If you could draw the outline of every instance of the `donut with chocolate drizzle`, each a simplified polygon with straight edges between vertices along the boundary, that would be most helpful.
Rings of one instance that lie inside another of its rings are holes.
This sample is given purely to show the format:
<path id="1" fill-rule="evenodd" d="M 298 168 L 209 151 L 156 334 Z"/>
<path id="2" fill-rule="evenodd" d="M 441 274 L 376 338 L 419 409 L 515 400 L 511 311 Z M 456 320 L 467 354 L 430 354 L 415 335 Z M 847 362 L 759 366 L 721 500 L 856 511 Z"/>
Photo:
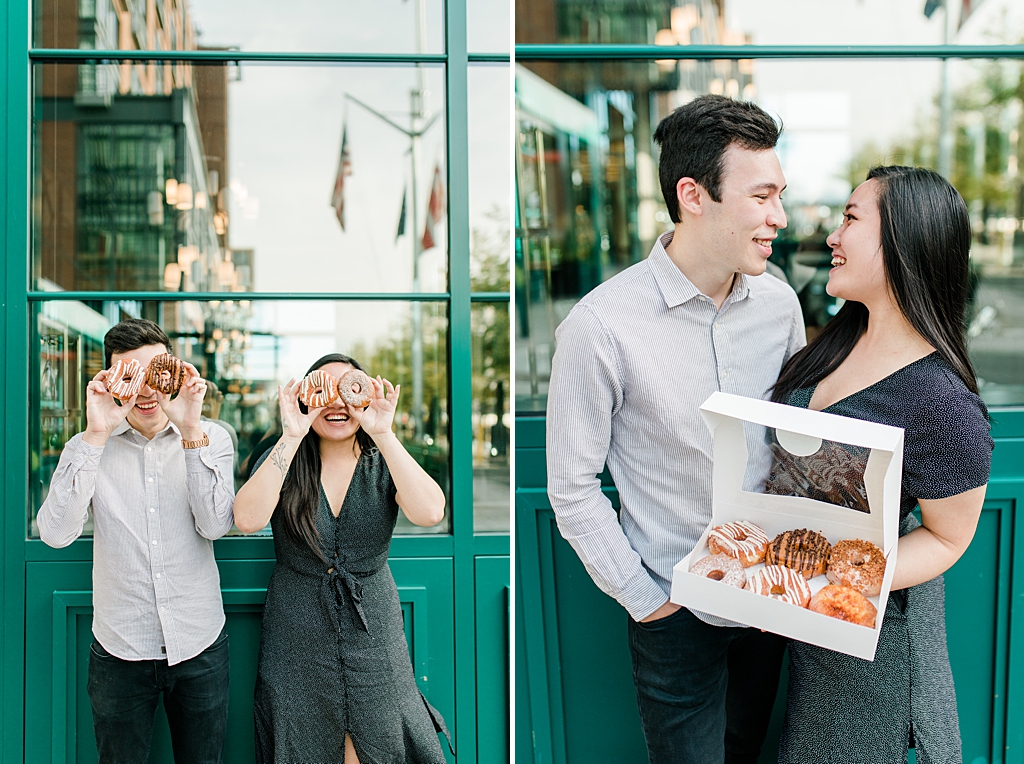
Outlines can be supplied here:
<path id="1" fill-rule="evenodd" d="M 765 565 L 781 565 L 798 571 L 807 579 L 825 573 L 831 549 L 829 542 L 822 534 L 806 529 L 787 531 L 776 536 L 767 547 L 765 558 Z"/>
<path id="2" fill-rule="evenodd" d="M 153 390 L 170 395 L 177 394 L 189 374 L 183 362 L 169 353 L 165 353 L 156 356 L 150 361 L 145 377 L 146 382 Z"/>

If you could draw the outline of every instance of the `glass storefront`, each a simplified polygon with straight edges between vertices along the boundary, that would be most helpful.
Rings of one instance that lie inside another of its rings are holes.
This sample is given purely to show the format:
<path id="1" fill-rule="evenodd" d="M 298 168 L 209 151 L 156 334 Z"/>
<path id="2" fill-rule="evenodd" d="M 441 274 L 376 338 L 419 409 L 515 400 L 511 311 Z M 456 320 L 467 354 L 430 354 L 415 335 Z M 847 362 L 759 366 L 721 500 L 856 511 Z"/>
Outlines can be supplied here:
<path id="1" fill-rule="evenodd" d="M 845 200 L 874 164 L 897 163 L 943 167 L 969 205 L 975 234 L 972 252 L 972 281 L 967 334 L 982 394 L 989 406 L 1024 404 L 1024 189 L 1017 169 L 1022 149 L 1019 135 L 1024 115 L 1019 94 L 1024 69 L 1019 62 L 1000 60 L 952 60 L 946 72 L 950 96 L 945 119 L 937 92 L 943 79 L 943 63 L 935 59 L 883 60 L 674 60 L 522 61 L 516 65 L 516 141 L 518 220 L 516 251 L 516 412 L 543 413 L 555 328 L 581 296 L 626 267 L 646 257 L 658 235 L 672 228 L 658 182 L 658 150 L 652 140 L 653 129 L 674 109 L 701 93 L 720 93 L 756 101 L 783 123 L 784 131 L 777 150 L 789 185 L 784 196 L 789 225 L 781 231 L 771 262 L 799 295 L 809 336 L 813 336 L 841 307 L 825 293 L 831 255 L 824 238 L 839 225 Z"/>
<path id="2" fill-rule="evenodd" d="M 41 48 L 209 53 L 214 59 L 124 59 L 38 60 L 33 64 L 31 248 L 30 286 L 34 339 L 31 516 L 41 501 L 64 442 L 84 427 L 83 387 L 101 368 L 104 331 L 126 315 L 150 318 L 164 326 L 181 357 L 191 361 L 217 388 L 209 405 L 237 434 L 236 485 L 243 484 L 251 464 L 275 434 L 277 388 L 326 352 L 344 352 L 403 387 L 396 427 L 406 447 L 452 497 L 450 373 L 456 336 L 468 351 L 471 386 L 473 505 L 480 532 L 509 530 L 509 173 L 510 65 L 498 55 L 509 50 L 501 0 L 467 4 L 468 48 L 487 55 L 466 67 L 469 195 L 458 218 L 469 223 L 468 245 L 451 252 L 448 147 L 449 104 L 445 63 L 425 60 L 369 64 L 344 59 L 354 53 L 426 55 L 443 52 L 443 6 L 433 0 L 394 4 L 394 16 L 352 9 L 341 25 L 330 21 L 342 9 L 311 2 L 295 5 L 176 1 L 154 4 L 42 0 L 35 5 L 34 41 Z M 453 313 L 450 263 L 470 273 L 470 301 Z M 423 530 L 401 520 L 400 533 L 452 533 L 451 513 L 443 525 Z M 345 51 L 332 61 L 287 60 L 306 51 Z M 283 51 L 281 60 L 245 60 L 248 52 Z"/>
<path id="3" fill-rule="evenodd" d="M 86 427 L 84 385 L 104 368 L 103 335 L 118 321 L 128 317 L 145 318 L 160 324 L 171 338 L 173 355 L 194 364 L 209 384 L 204 416 L 226 427 L 235 444 L 235 486 L 245 483 L 256 461 L 281 433 L 277 393 L 279 385 L 301 378 L 314 359 L 340 351 L 389 381 L 411 379 L 413 305 L 404 302 L 330 301 L 256 301 L 248 300 L 165 302 L 125 300 L 101 301 L 51 301 L 35 303 L 39 351 L 34 370 L 33 408 L 40 410 L 39 426 L 32 436 L 30 522 L 44 498 L 65 442 Z M 413 408 L 414 394 L 400 396 L 394 428 L 400 440 L 450 496 L 449 471 L 447 335 L 448 323 L 444 303 L 420 303 L 423 397 L 426 413 L 418 433 Z M 415 527 L 401 516 L 400 532 L 449 533 L 450 521 L 428 528 Z M 500 332 L 500 322 L 490 322 Z M 31 537 L 37 537 L 33 521 Z"/>

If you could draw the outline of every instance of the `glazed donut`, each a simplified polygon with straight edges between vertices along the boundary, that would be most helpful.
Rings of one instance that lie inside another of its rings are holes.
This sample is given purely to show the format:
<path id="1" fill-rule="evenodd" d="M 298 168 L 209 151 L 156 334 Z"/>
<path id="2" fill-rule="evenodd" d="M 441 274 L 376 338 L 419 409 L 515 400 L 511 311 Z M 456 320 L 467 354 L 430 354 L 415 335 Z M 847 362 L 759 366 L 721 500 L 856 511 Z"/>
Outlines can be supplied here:
<path id="1" fill-rule="evenodd" d="M 690 567 L 689 572 L 695 575 L 712 579 L 739 588 L 744 588 L 746 581 L 743 564 L 735 558 L 723 554 L 707 555 L 700 559 Z"/>
<path id="2" fill-rule="evenodd" d="M 765 556 L 765 565 L 782 565 L 798 571 L 807 579 L 825 573 L 830 551 L 830 544 L 823 535 L 806 529 L 787 531 L 776 536 L 768 546 Z"/>
<path id="3" fill-rule="evenodd" d="M 343 375 L 338 382 L 338 391 L 343 401 L 354 408 L 362 408 L 367 406 L 374 397 L 374 389 L 372 381 L 362 370 L 352 369 Z"/>
<path id="4" fill-rule="evenodd" d="M 805 578 L 797 571 L 787 567 L 776 565 L 768 565 L 753 575 L 748 582 L 747 588 L 757 594 L 765 596 L 802 607 L 806 607 L 811 599 L 811 589 Z"/>
<path id="5" fill-rule="evenodd" d="M 710 551 L 714 554 L 724 554 L 737 559 L 742 563 L 744 567 L 749 567 L 760 562 L 764 559 L 768 538 L 764 531 L 755 524 L 745 521 L 736 521 L 717 526 L 710 531 L 707 541 Z"/>
<path id="6" fill-rule="evenodd" d="M 114 398 L 121 402 L 127 401 L 139 393 L 145 379 L 145 375 L 139 362 L 133 359 L 122 360 L 116 362 L 109 371 L 105 382 L 107 389 Z"/>
<path id="7" fill-rule="evenodd" d="M 829 583 L 852 588 L 866 597 L 876 596 L 880 593 L 886 565 L 885 557 L 878 547 L 867 541 L 857 539 L 839 541 L 832 549 L 826 573 Z"/>
<path id="8" fill-rule="evenodd" d="M 331 404 L 338 399 L 338 388 L 334 377 L 324 370 L 318 369 L 312 372 L 303 379 L 300 385 L 299 398 L 308 408 L 321 408 Z"/>
<path id="9" fill-rule="evenodd" d="M 145 377 L 146 384 L 154 390 L 170 395 L 177 394 L 189 374 L 183 362 L 169 353 L 165 353 L 156 356 L 150 361 Z"/>
<path id="10" fill-rule="evenodd" d="M 866 597 L 856 590 L 846 586 L 826 585 L 811 598 L 809 608 L 813 611 L 828 616 L 874 629 L 877 612 L 875 607 Z"/>

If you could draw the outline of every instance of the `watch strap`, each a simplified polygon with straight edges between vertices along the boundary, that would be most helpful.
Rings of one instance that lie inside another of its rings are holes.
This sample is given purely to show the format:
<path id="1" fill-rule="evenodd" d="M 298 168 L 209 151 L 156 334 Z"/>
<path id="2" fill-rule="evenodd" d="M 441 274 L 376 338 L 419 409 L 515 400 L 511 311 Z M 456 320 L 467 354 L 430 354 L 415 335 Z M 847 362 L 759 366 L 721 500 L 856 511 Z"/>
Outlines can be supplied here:
<path id="1" fill-rule="evenodd" d="M 182 439 L 182 445 L 184 449 L 194 449 L 204 447 L 209 445 L 210 441 L 208 434 L 204 433 L 203 438 L 200 440 L 189 441 L 189 440 Z"/>

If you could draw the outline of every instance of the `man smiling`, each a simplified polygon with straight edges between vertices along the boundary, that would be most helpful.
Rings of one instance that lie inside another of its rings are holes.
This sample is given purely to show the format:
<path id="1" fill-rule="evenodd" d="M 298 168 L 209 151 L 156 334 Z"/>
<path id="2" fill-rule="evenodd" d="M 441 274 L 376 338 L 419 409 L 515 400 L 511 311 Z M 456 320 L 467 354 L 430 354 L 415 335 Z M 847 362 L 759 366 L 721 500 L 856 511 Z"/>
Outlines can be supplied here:
<path id="1" fill-rule="evenodd" d="M 703 95 L 662 120 L 654 137 L 661 147 L 660 180 L 674 230 L 661 236 L 648 257 L 587 294 L 557 329 L 547 409 L 548 491 L 561 533 L 575 549 L 596 584 L 629 611 L 629 639 L 638 703 L 650 759 L 655 764 L 756 763 L 772 708 L 784 643 L 780 638 L 682 608 L 668 601 L 673 566 L 692 550 L 711 518 L 712 439 L 697 409 L 714 390 L 767 399 L 783 363 L 806 342 L 797 295 L 785 284 L 764 271 L 777 231 L 787 225 L 781 197 L 786 182 L 774 150 L 780 129 L 759 106 Z M 769 457 L 765 443 L 750 441 L 749 489 L 766 476 Z M 597 478 L 607 463 L 622 504 L 618 519 Z"/>
<path id="2" fill-rule="evenodd" d="M 87 386 L 87 429 L 67 442 L 37 520 L 41 539 L 51 547 L 65 547 L 80 536 L 91 511 L 94 523 L 93 558 L 93 642 L 90 653 L 88 688 L 101 764 L 148 761 L 155 711 L 162 693 L 177 764 L 220 763 L 226 729 L 228 697 L 228 640 L 212 540 L 224 536 L 233 523 L 232 443 L 223 427 L 199 420 L 206 384 L 193 365 L 185 364 L 189 375 L 174 400 L 144 384 L 137 395 L 118 406 L 108 390 L 108 371 L 100 371 Z M 103 340 L 107 367 L 120 360 L 136 360 L 144 370 L 155 356 L 170 351 L 170 340 L 157 323 L 129 318 L 110 329 Z"/>

